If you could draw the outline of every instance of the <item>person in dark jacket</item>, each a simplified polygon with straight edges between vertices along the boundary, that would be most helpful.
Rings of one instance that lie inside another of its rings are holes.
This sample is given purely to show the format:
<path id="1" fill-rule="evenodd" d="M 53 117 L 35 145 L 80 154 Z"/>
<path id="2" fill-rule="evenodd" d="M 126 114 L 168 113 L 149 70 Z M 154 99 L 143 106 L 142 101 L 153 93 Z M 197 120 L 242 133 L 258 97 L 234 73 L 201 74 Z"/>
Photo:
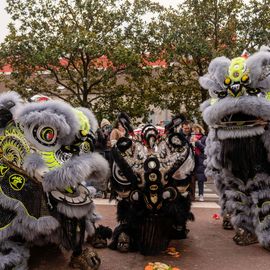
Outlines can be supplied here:
<path id="1" fill-rule="evenodd" d="M 184 120 L 181 124 L 181 126 L 180 133 L 183 134 L 186 139 L 189 143 L 191 143 L 192 127 L 192 123 L 188 120 Z M 191 197 L 192 201 L 195 201 L 195 187 L 196 183 L 195 180 L 196 176 L 193 174 L 187 177 L 190 177 L 190 185 L 189 190 Z"/>
<path id="2" fill-rule="evenodd" d="M 100 152 L 107 160 L 110 164 L 111 163 L 110 152 L 111 148 L 110 139 L 110 134 L 112 130 L 112 126 L 110 122 L 106 119 L 102 119 L 100 126 L 96 133 L 97 138 L 96 139 L 96 146 L 95 144 L 96 151 Z"/>
<path id="3" fill-rule="evenodd" d="M 186 120 L 182 122 L 181 127 L 181 131 L 184 135 L 188 142 L 190 142 L 192 130 L 191 126 L 191 122 L 187 120 Z"/>
<path id="4" fill-rule="evenodd" d="M 193 124 L 192 128 L 193 134 L 190 141 L 194 147 L 195 157 L 195 173 L 196 179 L 198 183 L 199 197 L 199 201 L 204 201 L 204 182 L 208 180 L 207 179 L 204 172 L 205 171 L 205 167 L 204 163 L 205 157 L 204 151 L 206 138 L 205 133 L 205 132 L 202 126 L 198 124 Z"/>
<path id="5" fill-rule="evenodd" d="M 110 122 L 106 119 L 102 119 L 101 123 L 100 124 L 100 128 L 97 129 L 96 134 L 96 138 L 95 151 L 99 152 L 109 163 L 111 167 L 112 162 L 111 157 L 111 152 L 110 135 L 112 128 L 112 126 Z M 107 193 L 109 190 L 109 183 L 108 181 L 106 190 L 102 191 L 97 191 L 96 196 L 97 197 L 107 197 Z"/>

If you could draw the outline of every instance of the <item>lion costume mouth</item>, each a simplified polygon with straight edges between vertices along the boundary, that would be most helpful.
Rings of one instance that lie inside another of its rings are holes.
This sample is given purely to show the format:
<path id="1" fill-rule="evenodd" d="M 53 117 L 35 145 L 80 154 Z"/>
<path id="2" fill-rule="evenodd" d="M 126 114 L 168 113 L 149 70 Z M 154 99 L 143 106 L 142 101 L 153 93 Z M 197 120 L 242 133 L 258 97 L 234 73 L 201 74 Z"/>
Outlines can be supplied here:
<path id="1" fill-rule="evenodd" d="M 92 201 L 90 195 L 90 194 L 87 188 L 81 184 L 80 184 L 75 188 L 74 188 L 72 193 L 70 192 L 63 191 L 57 190 L 53 191 L 50 193 L 52 197 L 58 201 L 62 202 L 68 205 L 73 205 L 77 206 L 86 205 L 92 203 Z"/>
<path id="2" fill-rule="evenodd" d="M 223 117 L 220 122 L 216 125 L 216 128 L 220 128 L 228 130 L 241 129 L 245 129 L 254 127 L 259 126 L 264 126 L 268 124 L 268 122 L 262 119 L 255 116 L 246 114 L 241 112 L 234 114 L 230 114 Z"/>

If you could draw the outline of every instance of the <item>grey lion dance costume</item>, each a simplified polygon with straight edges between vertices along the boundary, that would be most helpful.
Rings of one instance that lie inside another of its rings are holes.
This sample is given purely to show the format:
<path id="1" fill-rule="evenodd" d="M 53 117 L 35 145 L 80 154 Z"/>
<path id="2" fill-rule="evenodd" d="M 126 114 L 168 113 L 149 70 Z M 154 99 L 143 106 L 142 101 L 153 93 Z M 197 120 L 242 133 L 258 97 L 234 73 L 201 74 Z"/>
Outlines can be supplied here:
<path id="1" fill-rule="evenodd" d="M 240 57 L 230 60 L 224 57 L 218 57 L 210 63 L 207 74 L 199 79 L 202 87 L 209 90 L 211 99 L 203 103 L 201 107 L 204 120 L 208 124 L 210 129 L 206 147 L 207 161 L 207 175 L 213 177 L 220 193 L 222 211 L 225 218 L 229 215 L 236 234 L 233 239 L 238 245 L 248 245 L 258 241 L 264 247 L 270 250 L 270 131 L 269 127 L 270 113 L 270 49 L 265 47 L 258 52 L 247 58 Z"/>
<path id="2" fill-rule="evenodd" d="M 171 239 L 179 239 L 186 238 L 187 231 L 186 226 L 187 221 L 195 219 L 190 211 L 191 205 L 190 195 L 187 190 L 189 186 L 190 180 L 189 176 L 193 170 L 194 166 L 194 160 L 192 151 L 188 143 L 183 136 L 175 131 L 175 127 L 182 121 L 176 117 L 167 127 L 167 131 L 162 137 L 154 126 L 150 125 L 144 126 L 140 136 L 132 139 L 124 137 L 119 139 L 112 150 L 113 161 L 112 172 L 112 180 L 111 187 L 115 194 L 118 200 L 117 211 L 117 217 L 120 224 L 114 231 L 113 236 L 113 240 L 110 246 L 113 249 L 117 249 L 122 252 L 131 251 L 139 251 L 145 255 L 157 254 L 161 251 L 166 249 Z"/>
<path id="3" fill-rule="evenodd" d="M 27 269 L 27 261 L 29 257 L 28 247 L 32 244 L 40 244 L 53 243 L 73 251 L 71 262 L 71 266 L 89 270 L 98 268 L 100 260 L 95 252 L 88 249 L 83 250 L 82 245 L 85 238 L 85 232 L 92 236 L 95 231 L 94 224 L 97 217 L 89 190 L 82 185 L 83 180 L 99 179 L 101 183 L 106 180 L 109 173 L 108 164 L 100 155 L 92 152 L 93 146 L 92 133 L 96 128 L 97 124 L 93 115 L 89 110 L 82 108 L 74 108 L 67 104 L 59 101 L 49 101 L 41 103 L 22 103 L 20 96 L 13 92 L 0 95 L 0 118 L 1 138 L 0 147 L 1 151 L 0 168 L 0 269 Z"/>

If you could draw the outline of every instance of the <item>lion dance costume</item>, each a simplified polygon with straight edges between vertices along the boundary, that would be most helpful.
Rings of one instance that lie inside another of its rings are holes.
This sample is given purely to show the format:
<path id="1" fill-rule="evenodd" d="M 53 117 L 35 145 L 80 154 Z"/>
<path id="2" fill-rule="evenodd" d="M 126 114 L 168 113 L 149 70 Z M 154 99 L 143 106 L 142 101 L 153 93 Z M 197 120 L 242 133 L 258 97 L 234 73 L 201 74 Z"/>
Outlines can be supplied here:
<path id="1" fill-rule="evenodd" d="M 209 90 L 211 99 L 203 103 L 201 107 L 204 120 L 209 126 L 209 133 L 205 152 L 207 156 L 207 167 L 206 174 L 214 179 L 220 194 L 221 207 L 225 220 L 224 227 L 228 228 L 230 221 L 237 234 L 232 238 L 238 245 L 249 245 L 258 241 L 264 247 L 270 250 L 270 130 L 269 126 L 270 114 L 270 49 L 265 47 L 258 52 L 249 57 L 240 57 L 230 60 L 224 57 L 218 57 L 210 63 L 207 74 L 200 78 L 200 83 L 202 87 Z"/>
<path id="2" fill-rule="evenodd" d="M 194 162 L 193 153 L 188 143 L 183 136 L 175 131 L 175 127 L 181 123 L 181 119 L 175 118 L 168 127 L 164 135 L 162 137 L 154 125 L 146 125 L 142 128 L 141 135 L 136 137 L 131 138 L 123 137 L 118 140 L 112 151 L 113 162 L 112 169 L 112 180 L 111 187 L 118 201 L 117 210 L 117 216 L 119 224 L 115 229 L 113 235 L 113 240 L 110 247 L 121 252 L 134 251 L 139 251 L 145 255 L 150 255 L 157 254 L 161 251 L 166 249 L 171 239 L 181 239 L 185 238 L 188 231 L 186 227 L 187 221 L 195 219 L 190 211 L 191 205 L 190 195 L 188 191 L 190 180 L 189 176 L 193 170 L 194 166 Z"/>
<path id="3" fill-rule="evenodd" d="M 91 111 L 84 108 L 74 108 L 64 102 L 54 101 L 23 103 L 19 95 L 13 91 L 0 95 L 0 118 L 1 138 L 0 147 L 1 151 L 0 172 L 0 269 L 28 269 L 27 262 L 29 255 L 28 247 L 32 244 L 39 244 L 54 243 L 72 251 L 71 266 L 83 269 L 97 269 L 100 263 L 100 259 L 94 251 L 82 248 L 86 232 L 92 236 L 95 231 L 94 223 L 98 217 L 95 211 L 90 192 L 81 182 L 94 178 L 100 180 L 101 184 L 108 177 L 109 171 L 107 162 L 99 155 L 93 152 L 93 133 L 98 125 Z"/>

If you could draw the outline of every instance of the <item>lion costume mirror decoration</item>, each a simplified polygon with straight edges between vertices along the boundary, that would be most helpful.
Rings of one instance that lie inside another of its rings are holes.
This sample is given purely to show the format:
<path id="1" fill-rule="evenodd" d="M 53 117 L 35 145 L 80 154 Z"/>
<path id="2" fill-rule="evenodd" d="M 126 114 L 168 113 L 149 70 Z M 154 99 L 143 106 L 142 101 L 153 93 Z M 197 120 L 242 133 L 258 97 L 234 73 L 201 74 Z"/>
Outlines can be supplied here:
<path id="1" fill-rule="evenodd" d="M 178 132 L 176 132 L 176 127 L 181 123 L 182 119 L 176 117 L 167 127 L 166 133 L 161 136 L 155 126 L 151 125 L 146 125 L 142 128 L 141 135 L 131 138 L 123 137 L 119 139 L 112 150 L 113 163 L 112 168 L 112 177 L 111 188 L 115 195 L 118 201 L 117 208 L 117 217 L 119 224 L 114 230 L 112 243 L 110 244 L 110 248 L 119 250 L 120 252 L 135 251 L 139 251 L 145 255 L 154 255 L 166 249 L 171 239 L 181 239 L 186 238 L 187 232 L 186 224 L 188 220 L 193 220 L 194 218 L 191 212 L 191 200 L 188 190 L 190 182 L 190 175 L 194 167 L 194 161 L 192 149 L 184 137 Z M 123 124 L 131 122 L 124 120 Z"/>
<path id="2" fill-rule="evenodd" d="M 29 103 L 23 102 L 19 95 L 13 91 L 0 95 L 0 118 L 1 138 L 0 147 L 1 151 L 0 174 L 0 269 L 28 269 L 27 264 L 29 253 L 27 246 L 31 244 L 55 243 L 73 251 L 70 265 L 82 269 L 97 269 L 100 263 L 100 259 L 94 251 L 82 248 L 86 231 L 90 236 L 95 232 L 94 223 L 98 217 L 95 211 L 90 192 L 81 182 L 93 179 L 99 179 L 101 186 L 109 174 L 109 167 L 106 161 L 98 154 L 93 152 L 93 133 L 97 127 L 97 122 L 92 112 L 84 108 L 74 108 L 64 102 L 51 100 L 44 102 L 35 102 Z"/>
<path id="3" fill-rule="evenodd" d="M 270 49 L 264 46 L 260 51 L 248 57 L 238 57 L 231 60 L 224 57 L 218 57 L 210 63 L 207 74 L 200 78 L 200 83 L 203 88 L 208 89 L 211 99 L 203 103 L 201 107 L 204 120 L 209 126 L 209 133 L 205 152 L 207 156 L 207 175 L 213 178 L 220 193 L 221 205 L 224 218 L 224 227 L 230 229 L 230 222 L 236 231 L 233 240 L 239 245 L 247 245 L 258 242 L 266 249 L 270 249 L 270 131 L 269 127 L 270 113 Z"/>

